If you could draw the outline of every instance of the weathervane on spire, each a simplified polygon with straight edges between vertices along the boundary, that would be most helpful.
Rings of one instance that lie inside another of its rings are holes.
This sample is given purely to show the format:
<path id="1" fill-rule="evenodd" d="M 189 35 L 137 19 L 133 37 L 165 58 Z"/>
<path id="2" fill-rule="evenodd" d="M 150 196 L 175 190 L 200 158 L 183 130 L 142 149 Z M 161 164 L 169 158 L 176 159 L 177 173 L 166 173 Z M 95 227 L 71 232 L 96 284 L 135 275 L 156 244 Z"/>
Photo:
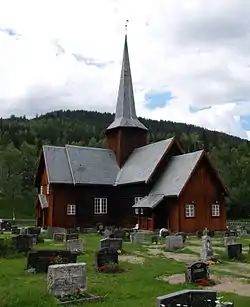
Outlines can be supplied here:
<path id="1" fill-rule="evenodd" d="M 125 25 L 125 33 L 127 36 L 127 32 L 128 24 L 129 20 L 126 20 Z"/>

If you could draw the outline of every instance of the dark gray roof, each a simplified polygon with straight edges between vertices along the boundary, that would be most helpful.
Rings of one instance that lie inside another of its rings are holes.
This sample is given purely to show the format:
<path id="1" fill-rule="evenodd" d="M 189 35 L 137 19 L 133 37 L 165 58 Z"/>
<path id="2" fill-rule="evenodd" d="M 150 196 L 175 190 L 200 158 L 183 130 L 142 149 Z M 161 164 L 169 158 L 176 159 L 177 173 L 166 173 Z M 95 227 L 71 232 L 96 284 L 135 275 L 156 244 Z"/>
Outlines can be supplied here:
<path id="1" fill-rule="evenodd" d="M 119 127 L 136 127 L 144 130 L 148 129 L 137 119 L 134 98 L 132 78 L 131 73 L 129 57 L 127 41 L 127 36 L 125 36 L 125 40 L 124 47 L 122 67 L 120 81 L 118 96 L 116 110 L 115 119 L 110 125 L 107 130 L 113 129 Z"/>
<path id="2" fill-rule="evenodd" d="M 47 208 L 48 208 L 48 203 L 45 195 L 41 194 L 39 194 L 38 197 L 40 204 L 42 209 Z"/>
<path id="3" fill-rule="evenodd" d="M 114 185 L 119 170 L 114 153 L 110 150 L 98 148 L 73 146 L 71 145 L 66 145 L 66 150 L 71 170 L 73 177 L 74 184 L 89 184 Z"/>
<path id="4" fill-rule="evenodd" d="M 82 147 L 67 145 L 65 147 L 47 146 L 43 146 L 43 149 L 46 167 L 48 175 L 48 179 L 50 183 L 80 184 L 91 184 L 114 185 L 119 170 L 114 153 L 110 150 L 98 148 Z"/>
<path id="5" fill-rule="evenodd" d="M 133 204 L 133 208 L 149 208 L 153 209 L 155 207 L 163 200 L 164 196 L 164 194 L 149 194 L 143 198 L 134 205 Z"/>
<path id="6" fill-rule="evenodd" d="M 135 149 L 130 156 L 120 171 L 117 177 L 116 181 L 116 185 L 127 184 L 127 183 L 146 182 L 150 177 L 161 159 L 170 145 L 174 138 L 170 138 L 168 139 L 151 144 Z"/>
<path id="7" fill-rule="evenodd" d="M 172 157 L 172 158 L 169 164 L 166 168 L 161 176 L 149 194 L 163 194 L 166 196 L 179 196 L 179 195 L 184 187 L 196 165 L 204 151 L 198 151 Z"/>
<path id="8" fill-rule="evenodd" d="M 67 154 L 65 148 L 65 147 L 48 146 L 46 145 L 44 146 L 43 147 L 43 151 L 48 177 L 48 181 L 51 182 L 56 183 L 60 183 L 73 184 L 73 180 L 69 165 Z"/>

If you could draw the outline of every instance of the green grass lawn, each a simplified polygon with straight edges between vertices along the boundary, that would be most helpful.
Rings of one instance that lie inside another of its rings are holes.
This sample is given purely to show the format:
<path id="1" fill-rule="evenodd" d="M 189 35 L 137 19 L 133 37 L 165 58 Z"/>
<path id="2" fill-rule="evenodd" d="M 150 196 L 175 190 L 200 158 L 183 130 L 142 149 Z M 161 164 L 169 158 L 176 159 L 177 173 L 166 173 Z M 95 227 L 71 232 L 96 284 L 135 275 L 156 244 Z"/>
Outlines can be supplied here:
<path id="1" fill-rule="evenodd" d="M 154 307 L 156 303 L 156 297 L 165 294 L 183 289 L 192 288 L 196 286 L 186 285 L 172 285 L 155 279 L 163 275 L 170 275 L 184 272 L 184 264 L 180 263 L 160 257 L 149 257 L 146 253 L 146 246 L 133 245 L 129 243 L 124 243 L 124 249 L 129 253 L 134 253 L 139 254 L 146 259 L 144 264 L 132 264 L 124 262 L 120 262 L 121 267 L 127 270 L 122 273 L 113 275 L 96 272 L 94 266 L 94 255 L 99 246 L 99 236 L 89 234 L 84 236 L 86 247 L 86 253 L 78 258 L 78 262 L 83 262 L 87 263 L 87 287 L 89 292 L 99 295 L 106 295 L 105 301 L 97 303 L 92 303 L 88 305 L 108 307 L 114 306 L 119 307 Z M 31 274 L 26 272 L 26 257 L 13 259 L 0 259 L 0 307 L 51 307 L 56 306 L 55 300 L 47 293 L 46 284 L 46 275 L 40 274 Z M 236 295 L 228 294 L 223 294 L 225 298 L 233 300 L 236 307 L 250 307 L 250 297 L 240 297 Z M 64 249 L 64 245 L 60 244 L 43 243 L 36 246 L 37 249 Z"/>

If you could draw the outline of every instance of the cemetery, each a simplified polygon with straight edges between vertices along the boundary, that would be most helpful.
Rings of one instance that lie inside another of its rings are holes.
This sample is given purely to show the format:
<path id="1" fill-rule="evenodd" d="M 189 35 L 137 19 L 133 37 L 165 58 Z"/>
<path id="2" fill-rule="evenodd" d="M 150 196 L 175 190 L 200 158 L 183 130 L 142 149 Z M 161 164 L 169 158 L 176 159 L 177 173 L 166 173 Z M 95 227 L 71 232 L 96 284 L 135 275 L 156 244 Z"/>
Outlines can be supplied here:
<path id="1" fill-rule="evenodd" d="M 0 236 L 0 301 L 2 307 L 28 306 L 51 307 L 61 305 L 73 306 L 77 305 L 100 306 L 145 306 L 170 307 L 183 306 L 194 307 L 202 306 L 207 307 L 226 306 L 245 307 L 250 306 L 250 285 L 249 281 L 250 271 L 250 236 L 236 232 L 215 234 L 205 230 L 198 234 L 189 235 L 178 233 L 170 233 L 165 237 L 156 233 L 141 231 L 133 231 L 129 237 L 122 231 L 104 231 L 97 233 L 96 230 L 80 233 L 76 230 L 56 229 L 50 228 L 45 231 L 34 227 L 24 228 L 13 227 L 16 230 L 6 230 Z M 220 296 L 223 303 L 219 304 Z M 126 252 L 120 253 L 121 249 Z"/>

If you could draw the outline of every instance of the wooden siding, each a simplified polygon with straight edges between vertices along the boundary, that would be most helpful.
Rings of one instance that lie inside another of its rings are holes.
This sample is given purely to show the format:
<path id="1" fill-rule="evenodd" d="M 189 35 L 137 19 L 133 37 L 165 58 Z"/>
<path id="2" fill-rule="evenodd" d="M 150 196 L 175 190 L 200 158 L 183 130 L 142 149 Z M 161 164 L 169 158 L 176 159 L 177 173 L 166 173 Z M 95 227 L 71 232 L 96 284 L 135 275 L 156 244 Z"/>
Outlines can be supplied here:
<path id="1" fill-rule="evenodd" d="M 118 128 L 110 131 L 106 131 L 106 146 L 107 148 L 112 150 L 115 154 L 117 162 L 120 167 L 124 164 L 134 149 L 144 146 L 147 144 L 147 131 L 145 130 L 140 129 L 136 128 Z"/>
<path id="2" fill-rule="evenodd" d="M 170 230 L 177 231 L 194 232 L 205 227 L 212 230 L 224 230 L 226 227 L 226 210 L 225 197 L 223 193 L 223 190 L 217 178 L 205 158 L 202 159 L 202 160 L 188 182 L 186 187 L 181 195 L 177 205 L 172 214 L 175 216 L 175 220 L 178 219 L 178 213 L 180 223 L 174 223 L 175 227 Z M 186 218 L 185 214 L 185 204 L 192 204 L 193 202 L 195 206 L 195 217 Z M 212 217 L 212 204 L 216 204 L 216 200 L 220 206 L 220 217 Z"/>
<path id="3" fill-rule="evenodd" d="M 42 172 L 41 179 L 40 187 L 39 185 L 38 190 L 38 194 L 42 193 L 41 192 L 41 186 L 43 187 L 42 190 L 43 188 L 42 194 L 46 196 L 47 202 L 49 207 L 42 210 L 40 203 L 39 202 L 39 201 L 36 202 L 37 206 L 36 210 L 37 209 L 38 210 L 37 215 L 37 221 L 39 217 L 39 225 L 42 221 L 42 225 L 40 226 L 46 226 L 44 227 L 51 226 L 52 226 L 53 216 L 53 191 L 51 185 L 49 187 L 49 194 L 47 194 L 47 186 L 49 183 L 47 174 L 45 166 Z"/>

